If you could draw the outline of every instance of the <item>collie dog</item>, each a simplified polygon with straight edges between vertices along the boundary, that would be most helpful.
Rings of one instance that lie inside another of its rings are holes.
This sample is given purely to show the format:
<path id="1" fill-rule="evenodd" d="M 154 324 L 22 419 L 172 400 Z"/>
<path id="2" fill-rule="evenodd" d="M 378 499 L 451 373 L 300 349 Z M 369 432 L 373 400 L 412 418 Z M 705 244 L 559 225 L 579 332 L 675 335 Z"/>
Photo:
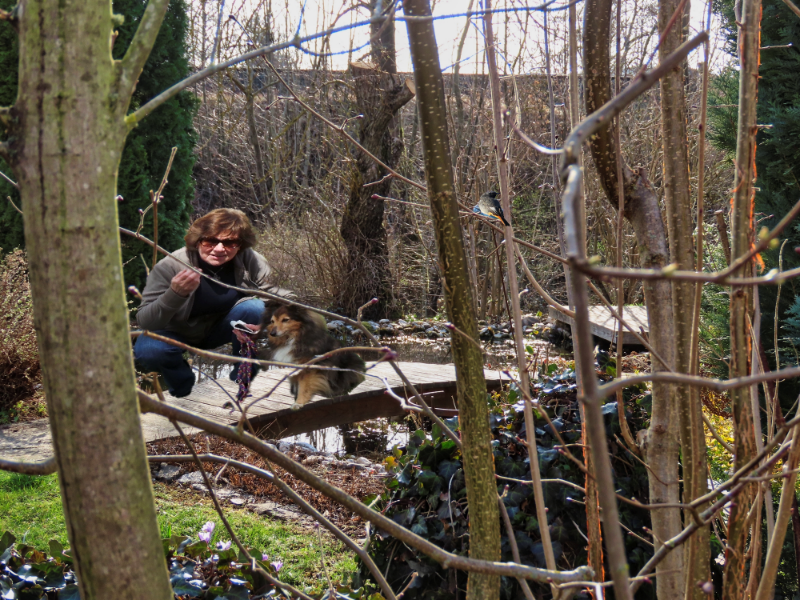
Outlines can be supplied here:
<path id="1" fill-rule="evenodd" d="M 296 306 L 280 306 L 266 319 L 261 330 L 261 337 L 267 339 L 268 347 L 258 355 L 263 360 L 296 364 L 304 364 L 319 356 L 336 349 L 341 348 L 342 344 L 329 333 L 324 318 L 320 315 Z M 364 373 L 366 369 L 364 360 L 354 352 L 339 352 L 324 360 L 313 364 L 323 367 L 331 367 L 342 370 L 305 369 L 290 377 L 291 390 L 295 400 L 292 409 L 297 409 L 308 403 L 315 394 L 330 397 L 347 394 L 365 379 Z"/>

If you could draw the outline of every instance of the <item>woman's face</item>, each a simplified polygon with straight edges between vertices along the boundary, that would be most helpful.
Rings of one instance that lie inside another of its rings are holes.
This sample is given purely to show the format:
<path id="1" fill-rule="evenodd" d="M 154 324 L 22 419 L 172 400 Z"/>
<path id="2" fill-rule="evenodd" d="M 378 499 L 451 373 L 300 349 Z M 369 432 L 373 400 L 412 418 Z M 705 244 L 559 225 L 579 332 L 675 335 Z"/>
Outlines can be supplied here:
<path id="1" fill-rule="evenodd" d="M 202 260 L 212 266 L 220 266 L 232 260 L 237 254 L 241 244 L 240 240 L 229 231 L 218 233 L 216 236 L 203 238 L 197 243 L 197 249 Z"/>

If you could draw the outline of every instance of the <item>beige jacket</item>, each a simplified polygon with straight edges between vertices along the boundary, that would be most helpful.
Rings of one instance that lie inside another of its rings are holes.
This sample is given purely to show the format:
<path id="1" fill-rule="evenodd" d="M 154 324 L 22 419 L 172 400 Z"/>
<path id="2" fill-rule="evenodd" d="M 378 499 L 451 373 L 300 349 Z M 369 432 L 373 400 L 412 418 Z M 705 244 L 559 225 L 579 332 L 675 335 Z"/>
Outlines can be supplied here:
<path id="1" fill-rule="evenodd" d="M 195 292 L 184 298 L 172 290 L 170 286 L 172 278 L 186 267 L 173 257 L 165 257 L 157 263 L 148 276 L 145 288 L 142 294 L 143 298 L 136 316 L 139 327 L 152 331 L 159 330 L 166 330 L 178 333 L 186 337 L 188 343 L 197 343 L 206 337 L 214 323 L 219 319 L 219 315 L 203 315 L 190 317 L 195 297 Z M 264 291 L 292 298 L 292 293 L 269 284 L 270 267 L 263 256 L 251 249 L 240 251 L 234 258 L 235 280 L 237 287 Z M 199 256 L 197 251 L 191 251 L 184 247 L 172 254 L 177 258 L 195 267 L 199 266 Z M 242 302 L 256 296 L 245 296 L 236 303 Z"/>

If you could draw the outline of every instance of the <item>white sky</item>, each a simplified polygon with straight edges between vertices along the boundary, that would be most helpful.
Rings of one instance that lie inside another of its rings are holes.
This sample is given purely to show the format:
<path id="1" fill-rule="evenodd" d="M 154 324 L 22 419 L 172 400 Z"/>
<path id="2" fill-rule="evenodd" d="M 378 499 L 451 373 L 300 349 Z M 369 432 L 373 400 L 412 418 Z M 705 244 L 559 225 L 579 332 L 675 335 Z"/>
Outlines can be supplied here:
<path id="1" fill-rule="evenodd" d="M 495 14 L 493 20 L 498 51 L 512 64 L 514 73 L 519 74 L 544 71 L 543 24 L 544 14 L 540 11 L 519 11 L 514 13 Z M 354 0 L 305 0 L 305 9 L 300 34 L 304 35 L 330 27 L 333 13 L 341 13 L 355 4 Z M 455 63 L 458 41 L 467 21 L 465 16 L 434 21 L 437 42 L 440 52 L 440 64 L 445 71 Z M 553 73 L 564 73 L 566 69 L 567 10 L 549 13 L 550 48 Z M 473 16 L 462 55 L 461 71 L 465 73 L 480 71 L 483 67 L 482 35 L 480 31 L 482 16 Z M 633 19 L 635 23 L 631 36 L 639 36 L 655 27 L 654 0 L 650 14 L 645 14 L 642 0 L 626 0 L 623 5 L 623 21 Z M 359 47 L 367 43 L 369 36 L 368 25 L 353 30 L 339 33 L 331 37 L 331 51 L 336 52 Z M 282 0 L 285 4 L 279 8 L 276 1 L 272 6 L 275 22 L 290 28 L 293 35 L 299 21 L 303 0 Z M 412 71 L 405 23 L 397 23 L 396 36 L 398 69 L 402 72 Z M 433 0 L 433 12 L 435 16 L 466 13 L 469 0 Z M 706 2 L 695 1 L 691 5 L 691 21 L 693 34 L 703 29 Z M 541 5 L 541 1 L 523 0 L 494 0 L 492 8 L 506 8 Z M 348 11 L 337 25 L 366 20 L 369 16 L 365 8 Z M 347 68 L 348 54 L 330 57 L 332 68 L 338 70 Z M 695 64 L 702 59 L 702 51 L 697 50 L 690 58 L 690 63 Z M 520 48 L 523 28 L 527 23 L 528 37 L 524 48 Z M 579 30 L 582 26 L 583 2 L 577 5 Z M 712 58 L 712 65 L 726 59 L 717 50 Z M 630 50 L 633 58 L 645 53 L 641 48 Z M 352 53 L 354 58 L 365 55 L 368 47 Z M 320 50 L 319 42 L 309 42 L 305 47 Z M 646 54 L 651 51 L 656 40 L 652 38 Z M 504 58 L 498 58 L 500 68 L 504 66 Z M 566 0 L 558 0 L 556 5 L 563 5 Z M 475 0 L 473 10 L 479 5 L 479 0 Z M 307 57 L 303 62 L 310 64 L 311 58 Z M 508 26 L 508 40 L 504 38 Z M 511 70 L 511 65 L 505 64 L 506 69 Z"/>

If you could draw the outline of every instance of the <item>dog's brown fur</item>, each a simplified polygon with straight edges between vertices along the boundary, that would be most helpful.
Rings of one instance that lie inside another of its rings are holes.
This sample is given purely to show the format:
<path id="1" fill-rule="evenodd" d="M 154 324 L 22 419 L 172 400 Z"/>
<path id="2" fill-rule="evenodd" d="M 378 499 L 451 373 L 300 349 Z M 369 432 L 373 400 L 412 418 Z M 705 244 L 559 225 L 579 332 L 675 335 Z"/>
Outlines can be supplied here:
<path id="1" fill-rule="evenodd" d="M 324 318 L 317 314 L 297 306 L 280 306 L 264 321 L 261 331 L 261 337 L 266 337 L 270 346 L 258 356 L 263 360 L 269 360 L 297 364 L 304 364 L 321 355 L 341 347 L 341 343 L 331 336 L 327 329 Z M 294 409 L 307 404 L 315 394 L 331 397 L 348 393 L 364 380 L 365 362 L 354 352 L 341 352 L 315 364 L 321 366 L 347 370 L 331 370 L 305 369 L 290 377 L 291 389 L 295 399 Z"/>

